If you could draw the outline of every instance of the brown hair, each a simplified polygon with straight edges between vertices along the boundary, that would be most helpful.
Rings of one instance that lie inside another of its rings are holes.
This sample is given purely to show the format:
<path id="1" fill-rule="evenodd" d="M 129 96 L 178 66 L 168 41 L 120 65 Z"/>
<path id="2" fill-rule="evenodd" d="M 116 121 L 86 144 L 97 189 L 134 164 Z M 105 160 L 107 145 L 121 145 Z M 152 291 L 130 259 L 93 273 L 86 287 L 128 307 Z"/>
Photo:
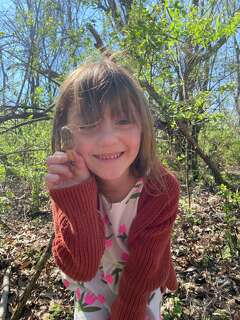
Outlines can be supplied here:
<path id="1" fill-rule="evenodd" d="M 112 61 L 110 58 L 102 57 L 100 61 L 96 62 L 86 63 L 82 65 L 69 75 L 63 83 L 60 89 L 60 93 L 56 101 L 56 107 L 53 126 L 52 139 L 52 147 L 53 151 L 60 150 L 60 129 L 67 124 L 68 113 L 73 106 L 78 108 L 79 120 L 84 122 L 84 124 L 89 124 L 95 122 L 101 117 L 106 106 L 110 107 L 111 112 L 113 115 L 121 113 L 125 115 L 132 121 L 140 122 L 141 126 L 141 143 L 139 152 L 137 157 L 131 166 L 131 171 L 134 177 L 153 178 L 159 181 L 162 170 L 156 155 L 153 122 L 147 102 L 142 89 L 136 80 L 128 70 L 128 69 Z"/>

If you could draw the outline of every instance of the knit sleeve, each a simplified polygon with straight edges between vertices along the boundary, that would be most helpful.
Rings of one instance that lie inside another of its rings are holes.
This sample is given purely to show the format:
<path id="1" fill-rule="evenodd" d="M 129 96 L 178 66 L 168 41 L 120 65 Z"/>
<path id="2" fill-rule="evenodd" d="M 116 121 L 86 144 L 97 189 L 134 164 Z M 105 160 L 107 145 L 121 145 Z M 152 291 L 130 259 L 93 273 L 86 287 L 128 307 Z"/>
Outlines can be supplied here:
<path id="1" fill-rule="evenodd" d="M 140 236 L 137 236 L 133 242 L 129 244 L 129 258 L 121 277 L 119 288 L 118 295 L 111 307 L 111 320 L 144 320 L 145 317 L 148 300 L 152 291 L 160 287 L 164 287 L 168 279 L 169 273 L 172 267 L 170 247 L 172 227 L 176 218 L 177 210 L 178 206 L 179 190 L 178 184 L 175 183 L 170 198 L 168 194 L 163 194 L 158 197 L 152 198 L 149 204 L 148 202 L 138 210 L 146 210 L 146 214 L 151 212 L 151 216 L 158 217 L 143 229 Z M 155 209 L 155 214 L 151 211 Z M 141 212 L 137 213 L 141 216 Z"/>
<path id="2" fill-rule="evenodd" d="M 55 232 L 55 238 L 53 242 L 52 249 L 53 256 L 56 263 L 63 272 L 74 280 L 79 281 L 90 281 L 95 275 L 99 266 L 104 250 L 104 227 L 100 217 L 97 211 L 97 189 L 95 180 L 91 178 L 86 181 L 76 186 L 50 191 L 51 202 L 52 206 L 53 220 Z"/>

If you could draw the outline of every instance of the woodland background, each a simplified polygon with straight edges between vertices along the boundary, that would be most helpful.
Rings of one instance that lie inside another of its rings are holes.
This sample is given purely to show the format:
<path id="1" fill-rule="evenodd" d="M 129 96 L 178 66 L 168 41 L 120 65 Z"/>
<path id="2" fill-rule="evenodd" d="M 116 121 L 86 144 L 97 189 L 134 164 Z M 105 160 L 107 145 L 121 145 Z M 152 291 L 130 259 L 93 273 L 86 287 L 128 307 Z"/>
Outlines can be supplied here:
<path id="1" fill-rule="evenodd" d="M 181 193 L 180 210 L 173 236 L 173 258 L 179 281 L 179 289 L 174 293 L 167 293 L 164 298 L 163 311 L 164 319 L 240 319 L 240 195 L 238 191 L 240 172 L 240 0 L 161 0 L 155 1 L 137 0 L 10 0 L 0 2 L 0 259 L 0 284 L 9 282 L 2 295 L 7 303 L 6 319 L 73 319 L 73 297 L 63 287 L 57 270 L 51 257 L 41 265 L 37 263 L 45 251 L 52 234 L 52 227 L 48 196 L 43 181 L 46 170 L 44 161 L 51 152 L 50 145 L 51 124 L 54 107 L 54 98 L 65 75 L 91 56 L 96 58 L 104 51 L 121 52 L 116 58 L 132 69 L 144 90 L 153 112 L 158 142 L 159 157 L 165 165 L 175 172 L 181 183 Z M 37 268 L 41 271 L 32 281 L 36 284 L 24 301 L 23 294 Z M 22 301 L 24 307 L 17 310 Z"/>

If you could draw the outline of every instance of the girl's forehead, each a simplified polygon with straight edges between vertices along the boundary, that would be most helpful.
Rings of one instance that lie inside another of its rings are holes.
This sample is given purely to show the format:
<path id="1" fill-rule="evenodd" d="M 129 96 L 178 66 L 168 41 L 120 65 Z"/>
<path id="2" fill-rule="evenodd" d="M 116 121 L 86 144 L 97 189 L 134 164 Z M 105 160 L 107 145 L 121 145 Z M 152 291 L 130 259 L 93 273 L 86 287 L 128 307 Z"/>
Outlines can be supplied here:
<path id="1" fill-rule="evenodd" d="M 114 112 L 114 111 L 111 107 L 107 106 L 104 109 L 103 107 L 102 114 L 102 118 L 107 118 L 107 119 L 111 118 L 112 119 L 118 117 L 123 116 L 125 115 L 123 111 L 119 111 L 115 112 L 117 111 Z"/>
<path id="2" fill-rule="evenodd" d="M 114 106 L 112 105 L 104 105 L 101 109 L 101 111 L 98 110 L 99 119 L 109 119 L 107 118 L 113 119 L 126 116 L 129 117 L 131 114 L 136 121 L 138 119 L 135 108 L 133 106 L 129 106 L 129 108 L 128 112 L 118 108 L 114 108 Z M 72 106 L 69 110 L 67 118 L 67 122 L 70 123 L 75 123 L 80 122 L 85 120 L 82 116 L 81 118 L 81 113 L 78 107 L 74 106 Z M 93 119 L 96 120 L 98 119 Z"/>

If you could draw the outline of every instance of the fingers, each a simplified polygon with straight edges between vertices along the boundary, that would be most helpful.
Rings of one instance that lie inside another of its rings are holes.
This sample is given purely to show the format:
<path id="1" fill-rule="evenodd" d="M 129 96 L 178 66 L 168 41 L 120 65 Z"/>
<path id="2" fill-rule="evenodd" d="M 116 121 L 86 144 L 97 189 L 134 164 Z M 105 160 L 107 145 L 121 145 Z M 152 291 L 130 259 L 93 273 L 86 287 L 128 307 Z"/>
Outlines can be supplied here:
<path id="1" fill-rule="evenodd" d="M 73 154 L 76 165 L 79 169 L 83 169 L 87 170 L 87 167 L 83 158 L 80 154 L 75 151 L 73 151 Z"/>
<path id="2" fill-rule="evenodd" d="M 45 182 L 49 190 L 50 189 L 55 189 L 72 186 L 72 185 L 77 184 L 89 178 L 90 174 L 88 169 L 82 156 L 78 153 L 70 149 L 67 153 L 59 151 L 48 157 L 46 161 L 46 164 L 48 168 L 48 173 L 45 178 Z"/>
<path id="3" fill-rule="evenodd" d="M 60 177 L 57 175 L 51 174 L 47 174 L 44 178 L 45 183 L 47 188 L 50 190 L 56 188 L 56 187 L 58 184 L 60 180 Z"/>
<path id="4" fill-rule="evenodd" d="M 46 177 L 47 182 L 55 184 L 53 183 L 55 183 L 59 181 L 60 179 L 59 175 L 55 174 L 48 174 Z"/>
<path id="5" fill-rule="evenodd" d="M 51 174 L 55 174 L 59 175 L 64 176 L 67 178 L 72 178 L 73 176 L 73 174 L 68 166 L 68 165 L 60 164 L 56 164 L 52 165 L 54 164 L 48 166 L 48 172 Z"/>
<path id="6" fill-rule="evenodd" d="M 71 186 L 71 183 L 69 183 L 71 180 L 62 179 L 59 175 L 52 174 L 48 174 L 45 178 L 45 182 L 47 187 L 49 190 L 54 189 L 60 189 L 69 186 Z"/>
<path id="7" fill-rule="evenodd" d="M 48 174 L 45 178 L 45 182 L 48 188 L 51 189 L 53 188 L 59 183 L 60 179 L 59 175 L 53 174 Z"/>
<path id="8" fill-rule="evenodd" d="M 85 165 L 85 163 L 81 155 L 78 153 L 72 150 L 70 150 L 65 153 L 66 152 L 61 152 L 59 151 L 50 156 L 46 159 L 46 163 L 48 167 L 52 165 L 61 164 L 67 164 L 69 161 L 70 165 L 72 162 L 76 163 L 78 167 L 81 167 Z"/>
<path id="9" fill-rule="evenodd" d="M 45 182 L 47 186 L 49 189 L 54 188 L 60 183 L 65 180 L 67 179 L 71 179 L 73 176 L 73 174 L 70 169 L 68 165 L 68 159 L 67 155 L 63 152 L 57 151 L 46 159 L 46 164 L 48 168 L 48 173 L 45 178 Z"/>
<path id="10" fill-rule="evenodd" d="M 50 156 L 46 159 L 46 163 L 48 166 L 52 164 L 57 164 L 55 163 L 61 164 L 66 163 L 68 160 L 67 154 L 64 152 L 57 151 L 57 152 L 54 153 L 54 154 Z"/>

